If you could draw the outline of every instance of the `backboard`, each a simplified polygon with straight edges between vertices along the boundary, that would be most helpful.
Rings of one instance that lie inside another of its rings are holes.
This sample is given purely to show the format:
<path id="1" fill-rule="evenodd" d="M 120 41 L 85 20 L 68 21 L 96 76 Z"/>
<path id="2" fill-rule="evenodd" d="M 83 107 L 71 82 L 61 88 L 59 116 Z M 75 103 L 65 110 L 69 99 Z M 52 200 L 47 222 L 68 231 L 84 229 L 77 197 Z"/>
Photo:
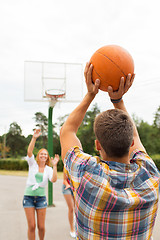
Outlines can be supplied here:
<path id="1" fill-rule="evenodd" d="M 78 102 L 82 100 L 83 94 L 83 68 L 82 64 L 78 63 L 63 63 L 49 62 L 29 61 L 25 61 L 24 64 L 24 101 L 43 102 L 49 101 L 47 100 L 45 92 L 51 89 L 55 89 L 57 91 L 62 91 L 66 94 L 62 98 L 58 98 L 57 101 L 62 102 Z"/>

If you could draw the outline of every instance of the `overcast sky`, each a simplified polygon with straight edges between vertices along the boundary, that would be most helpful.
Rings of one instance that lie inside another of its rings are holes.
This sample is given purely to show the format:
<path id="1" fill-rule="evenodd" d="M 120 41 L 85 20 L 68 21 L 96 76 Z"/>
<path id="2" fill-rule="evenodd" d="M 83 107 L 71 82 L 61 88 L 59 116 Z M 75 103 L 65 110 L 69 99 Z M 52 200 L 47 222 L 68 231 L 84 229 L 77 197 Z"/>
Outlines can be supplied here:
<path id="1" fill-rule="evenodd" d="M 39 111 L 48 116 L 48 103 L 44 103 L 24 102 L 24 61 L 72 62 L 85 64 L 96 50 L 105 45 L 114 44 L 119 45 L 127 49 L 134 59 L 136 77 L 132 88 L 124 97 L 128 111 L 151 124 L 153 122 L 154 114 L 160 104 L 160 36 L 159 31 L 160 15 L 159 13 L 160 5 L 158 0 L 136 0 L 132 1 L 128 0 L 83 0 L 79 1 L 73 0 L 5 0 L 0 2 L 0 80 L 1 84 L 0 105 L 0 135 L 9 130 L 9 125 L 14 121 L 18 123 L 22 129 L 24 135 L 31 134 L 35 124 L 33 119 L 35 112 Z M 54 107 L 53 122 L 57 121 L 58 116 L 63 116 L 71 111 L 75 105 L 67 104 L 61 104 Z M 107 97 L 108 96 L 100 93 L 96 98 L 93 104 L 97 102 L 99 107 L 103 110 L 112 107 Z"/>

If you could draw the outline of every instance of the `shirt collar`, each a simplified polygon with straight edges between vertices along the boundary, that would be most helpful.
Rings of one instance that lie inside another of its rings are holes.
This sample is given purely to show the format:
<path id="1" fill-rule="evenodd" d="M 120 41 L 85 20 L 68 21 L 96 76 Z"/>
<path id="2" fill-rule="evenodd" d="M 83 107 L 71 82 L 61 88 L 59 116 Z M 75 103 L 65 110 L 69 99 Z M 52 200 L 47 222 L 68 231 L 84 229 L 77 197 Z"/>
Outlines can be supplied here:
<path id="1" fill-rule="evenodd" d="M 102 163 L 107 164 L 110 169 L 120 172 L 124 172 L 129 171 L 129 170 L 133 172 L 137 170 L 138 166 L 136 162 L 137 161 L 131 161 L 131 162 L 130 164 L 120 163 L 121 162 L 107 161 L 101 160 Z"/>

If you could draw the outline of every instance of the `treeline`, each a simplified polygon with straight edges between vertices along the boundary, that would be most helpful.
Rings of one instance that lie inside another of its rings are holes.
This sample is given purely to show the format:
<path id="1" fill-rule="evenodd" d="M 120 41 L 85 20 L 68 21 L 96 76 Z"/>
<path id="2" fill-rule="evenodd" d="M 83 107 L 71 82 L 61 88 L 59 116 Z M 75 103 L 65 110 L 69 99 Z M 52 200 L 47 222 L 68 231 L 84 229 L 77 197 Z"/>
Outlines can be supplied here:
<path id="1" fill-rule="evenodd" d="M 5 159 L 10 158 L 21 158 L 26 155 L 28 145 L 31 139 L 32 135 L 28 135 L 27 137 L 23 136 L 21 127 L 16 122 L 10 123 L 9 131 L 5 134 L 0 137 L 0 157 Z M 153 121 L 151 125 L 143 120 L 142 120 L 135 116 L 133 116 L 133 120 L 134 120 L 138 130 L 141 140 L 149 155 L 153 155 L 160 154 L 160 106 L 156 112 Z M 95 116 L 100 112 L 100 110 L 97 105 L 94 105 L 91 110 L 87 112 L 83 121 L 79 129 L 77 134 L 82 144 L 84 151 L 94 155 L 97 154 L 94 144 L 95 137 L 93 130 L 93 125 Z M 44 114 L 40 112 L 36 112 L 34 117 L 35 121 L 35 128 L 40 128 L 42 133 L 41 137 L 37 138 L 36 146 L 34 150 L 34 154 L 36 155 L 39 149 L 43 147 L 43 148 L 47 148 L 48 140 L 48 119 Z M 61 154 L 59 135 L 56 130 L 58 127 L 60 130 L 60 127 L 68 116 L 64 116 L 58 119 L 58 123 L 54 124 L 53 129 L 53 153 Z"/>

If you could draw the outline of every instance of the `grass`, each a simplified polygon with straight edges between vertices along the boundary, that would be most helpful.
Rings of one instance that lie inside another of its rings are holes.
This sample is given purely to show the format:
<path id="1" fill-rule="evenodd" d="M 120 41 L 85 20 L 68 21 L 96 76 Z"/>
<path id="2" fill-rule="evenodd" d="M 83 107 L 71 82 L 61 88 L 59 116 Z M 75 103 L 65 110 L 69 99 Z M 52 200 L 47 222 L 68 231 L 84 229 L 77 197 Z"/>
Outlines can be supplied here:
<path id="1" fill-rule="evenodd" d="M 0 175 L 4 175 L 19 176 L 26 176 L 24 177 L 28 176 L 28 171 L 19 171 L 5 170 L 0 170 Z M 58 175 L 58 179 L 62 179 L 63 177 L 63 172 L 58 172 L 57 175 Z"/>

